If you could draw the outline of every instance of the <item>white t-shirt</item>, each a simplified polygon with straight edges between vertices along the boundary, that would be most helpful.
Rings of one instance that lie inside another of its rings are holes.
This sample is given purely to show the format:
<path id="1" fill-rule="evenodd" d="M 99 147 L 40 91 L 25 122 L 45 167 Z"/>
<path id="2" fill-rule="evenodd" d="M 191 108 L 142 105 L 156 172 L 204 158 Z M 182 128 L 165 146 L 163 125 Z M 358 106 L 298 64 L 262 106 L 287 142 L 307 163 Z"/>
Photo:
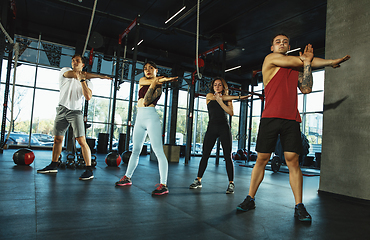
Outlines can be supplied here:
<path id="1" fill-rule="evenodd" d="M 59 101 L 59 105 L 61 105 L 69 109 L 70 110 L 82 110 L 82 106 L 83 102 L 82 103 L 83 95 L 82 88 L 81 84 L 79 80 L 75 78 L 67 78 L 62 75 L 67 71 L 71 71 L 72 69 L 68 67 L 65 67 L 60 70 L 59 81 L 60 90 Z M 86 79 L 87 86 L 92 90 L 93 86 L 92 82 L 90 80 Z"/>

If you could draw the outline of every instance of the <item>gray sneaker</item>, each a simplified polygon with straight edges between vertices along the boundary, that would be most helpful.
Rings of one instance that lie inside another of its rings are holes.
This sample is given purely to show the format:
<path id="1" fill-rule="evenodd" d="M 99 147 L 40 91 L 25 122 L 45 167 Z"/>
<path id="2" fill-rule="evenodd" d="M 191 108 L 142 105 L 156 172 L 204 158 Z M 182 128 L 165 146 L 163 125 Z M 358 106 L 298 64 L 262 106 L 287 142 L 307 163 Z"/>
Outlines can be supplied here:
<path id="1" fill-rule="evenodd" d="M 234 192 L 235 184 L 233 183 L 229 183 L 228 187 L 226 191 L 226 194 L 233 194 Z"/>
<path id="2" fill-rule="evenodd" d="M 193 183 L 189 186 L 189 190 L 190 189 L 202 188 L 202 186 L 201 182 L 197 179 L 195 179 Z"/>

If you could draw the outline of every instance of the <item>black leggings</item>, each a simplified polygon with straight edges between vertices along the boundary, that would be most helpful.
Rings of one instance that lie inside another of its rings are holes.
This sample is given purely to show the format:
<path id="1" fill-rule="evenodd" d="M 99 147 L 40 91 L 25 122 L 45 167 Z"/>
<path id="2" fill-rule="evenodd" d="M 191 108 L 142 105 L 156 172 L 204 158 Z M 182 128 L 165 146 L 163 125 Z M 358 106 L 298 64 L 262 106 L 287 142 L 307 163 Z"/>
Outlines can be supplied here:
<path id="1" fill-rule="evenodd" d="M 233 181 L 234 177 L 234 167 L 233 162 L 231 158 L 231 150 L 232 138 L 230 128 L 228 124 L 216 125 L 218 124 L 209 124 L 206 131 L 203 143 L 203 152 L 201 160 L 199 165 L 198 176 L 200 178 L 202 178 L 205 171 L 207 167 L 209 157 L 217 139 L 219 136 L 222 147 L 224 156 L 226 163 L 226 170 L 228 175 L 229 181 Z"/>

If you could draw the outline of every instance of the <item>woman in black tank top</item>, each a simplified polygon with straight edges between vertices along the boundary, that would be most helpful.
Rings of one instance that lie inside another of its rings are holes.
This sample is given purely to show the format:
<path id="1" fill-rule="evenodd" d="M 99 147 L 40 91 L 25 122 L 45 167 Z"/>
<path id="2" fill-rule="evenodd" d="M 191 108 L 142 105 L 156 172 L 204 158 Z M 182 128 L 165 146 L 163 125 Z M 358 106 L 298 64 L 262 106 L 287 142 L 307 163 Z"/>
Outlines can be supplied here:
<path id="1" fill-rule="evenodd" d="M 225 80 L 220 77 L 216 77 L 211 83 L 211 92 L 207 94 L 206 98 L 209 120 L 207 130 L 204 137 L 203 146 L 203 154 L 199 166 L 197 178 L 194 181 L 189 188 L 194 189 L 202 187 L 201 180 L 206 169 L 211 151 L 218 137 L 220 139 L 226 164 L 226 169 L 229 181 L 228 187 L 226 191 L 227 194 L 234 193 L 234 166 L 231 157 L 231 152 L 232 138 L 230 128 L 228 121 L 228 114 L 233 117 L 233 109 L 232 100 L 241 99 L 246 99 L 251 95 L 245 96 L 232 96 L 228 95 L 228 86 Z"/>

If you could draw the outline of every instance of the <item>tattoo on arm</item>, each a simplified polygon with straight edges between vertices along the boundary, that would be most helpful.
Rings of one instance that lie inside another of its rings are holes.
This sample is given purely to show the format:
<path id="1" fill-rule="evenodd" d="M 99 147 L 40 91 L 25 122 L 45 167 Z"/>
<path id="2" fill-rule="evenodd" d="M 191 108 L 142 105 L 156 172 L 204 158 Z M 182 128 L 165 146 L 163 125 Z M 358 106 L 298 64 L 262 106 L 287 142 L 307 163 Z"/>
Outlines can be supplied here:
<path id="1" fill-rule="evenodd" d="M 312 70 L 311 65 L 305 65 L 303 68 L 303 72 L 301 72 L 299 73 L 298 82 L 298 86 L 302 93 L 310 93 L 312 90 L 313 83 Z"/>
<path id="2" fill-rule="evenodd" d="M 155 89 L 151 88 L 149 88 L 144 97 L 144 104 L 145 106 L 149 106 L 157 97 L 161 96 L 162 92 L 162 91 L 161 87 L 159 87 Z"/>
<path id="3" fill-rule="evenodd" d="M 157 97 L 161 96 L 162 92 L 162 89 L 163 88 L 160 87 L 156 88 L 156 89 L 152 97 L 153 98 L 153 102 Z"/>

